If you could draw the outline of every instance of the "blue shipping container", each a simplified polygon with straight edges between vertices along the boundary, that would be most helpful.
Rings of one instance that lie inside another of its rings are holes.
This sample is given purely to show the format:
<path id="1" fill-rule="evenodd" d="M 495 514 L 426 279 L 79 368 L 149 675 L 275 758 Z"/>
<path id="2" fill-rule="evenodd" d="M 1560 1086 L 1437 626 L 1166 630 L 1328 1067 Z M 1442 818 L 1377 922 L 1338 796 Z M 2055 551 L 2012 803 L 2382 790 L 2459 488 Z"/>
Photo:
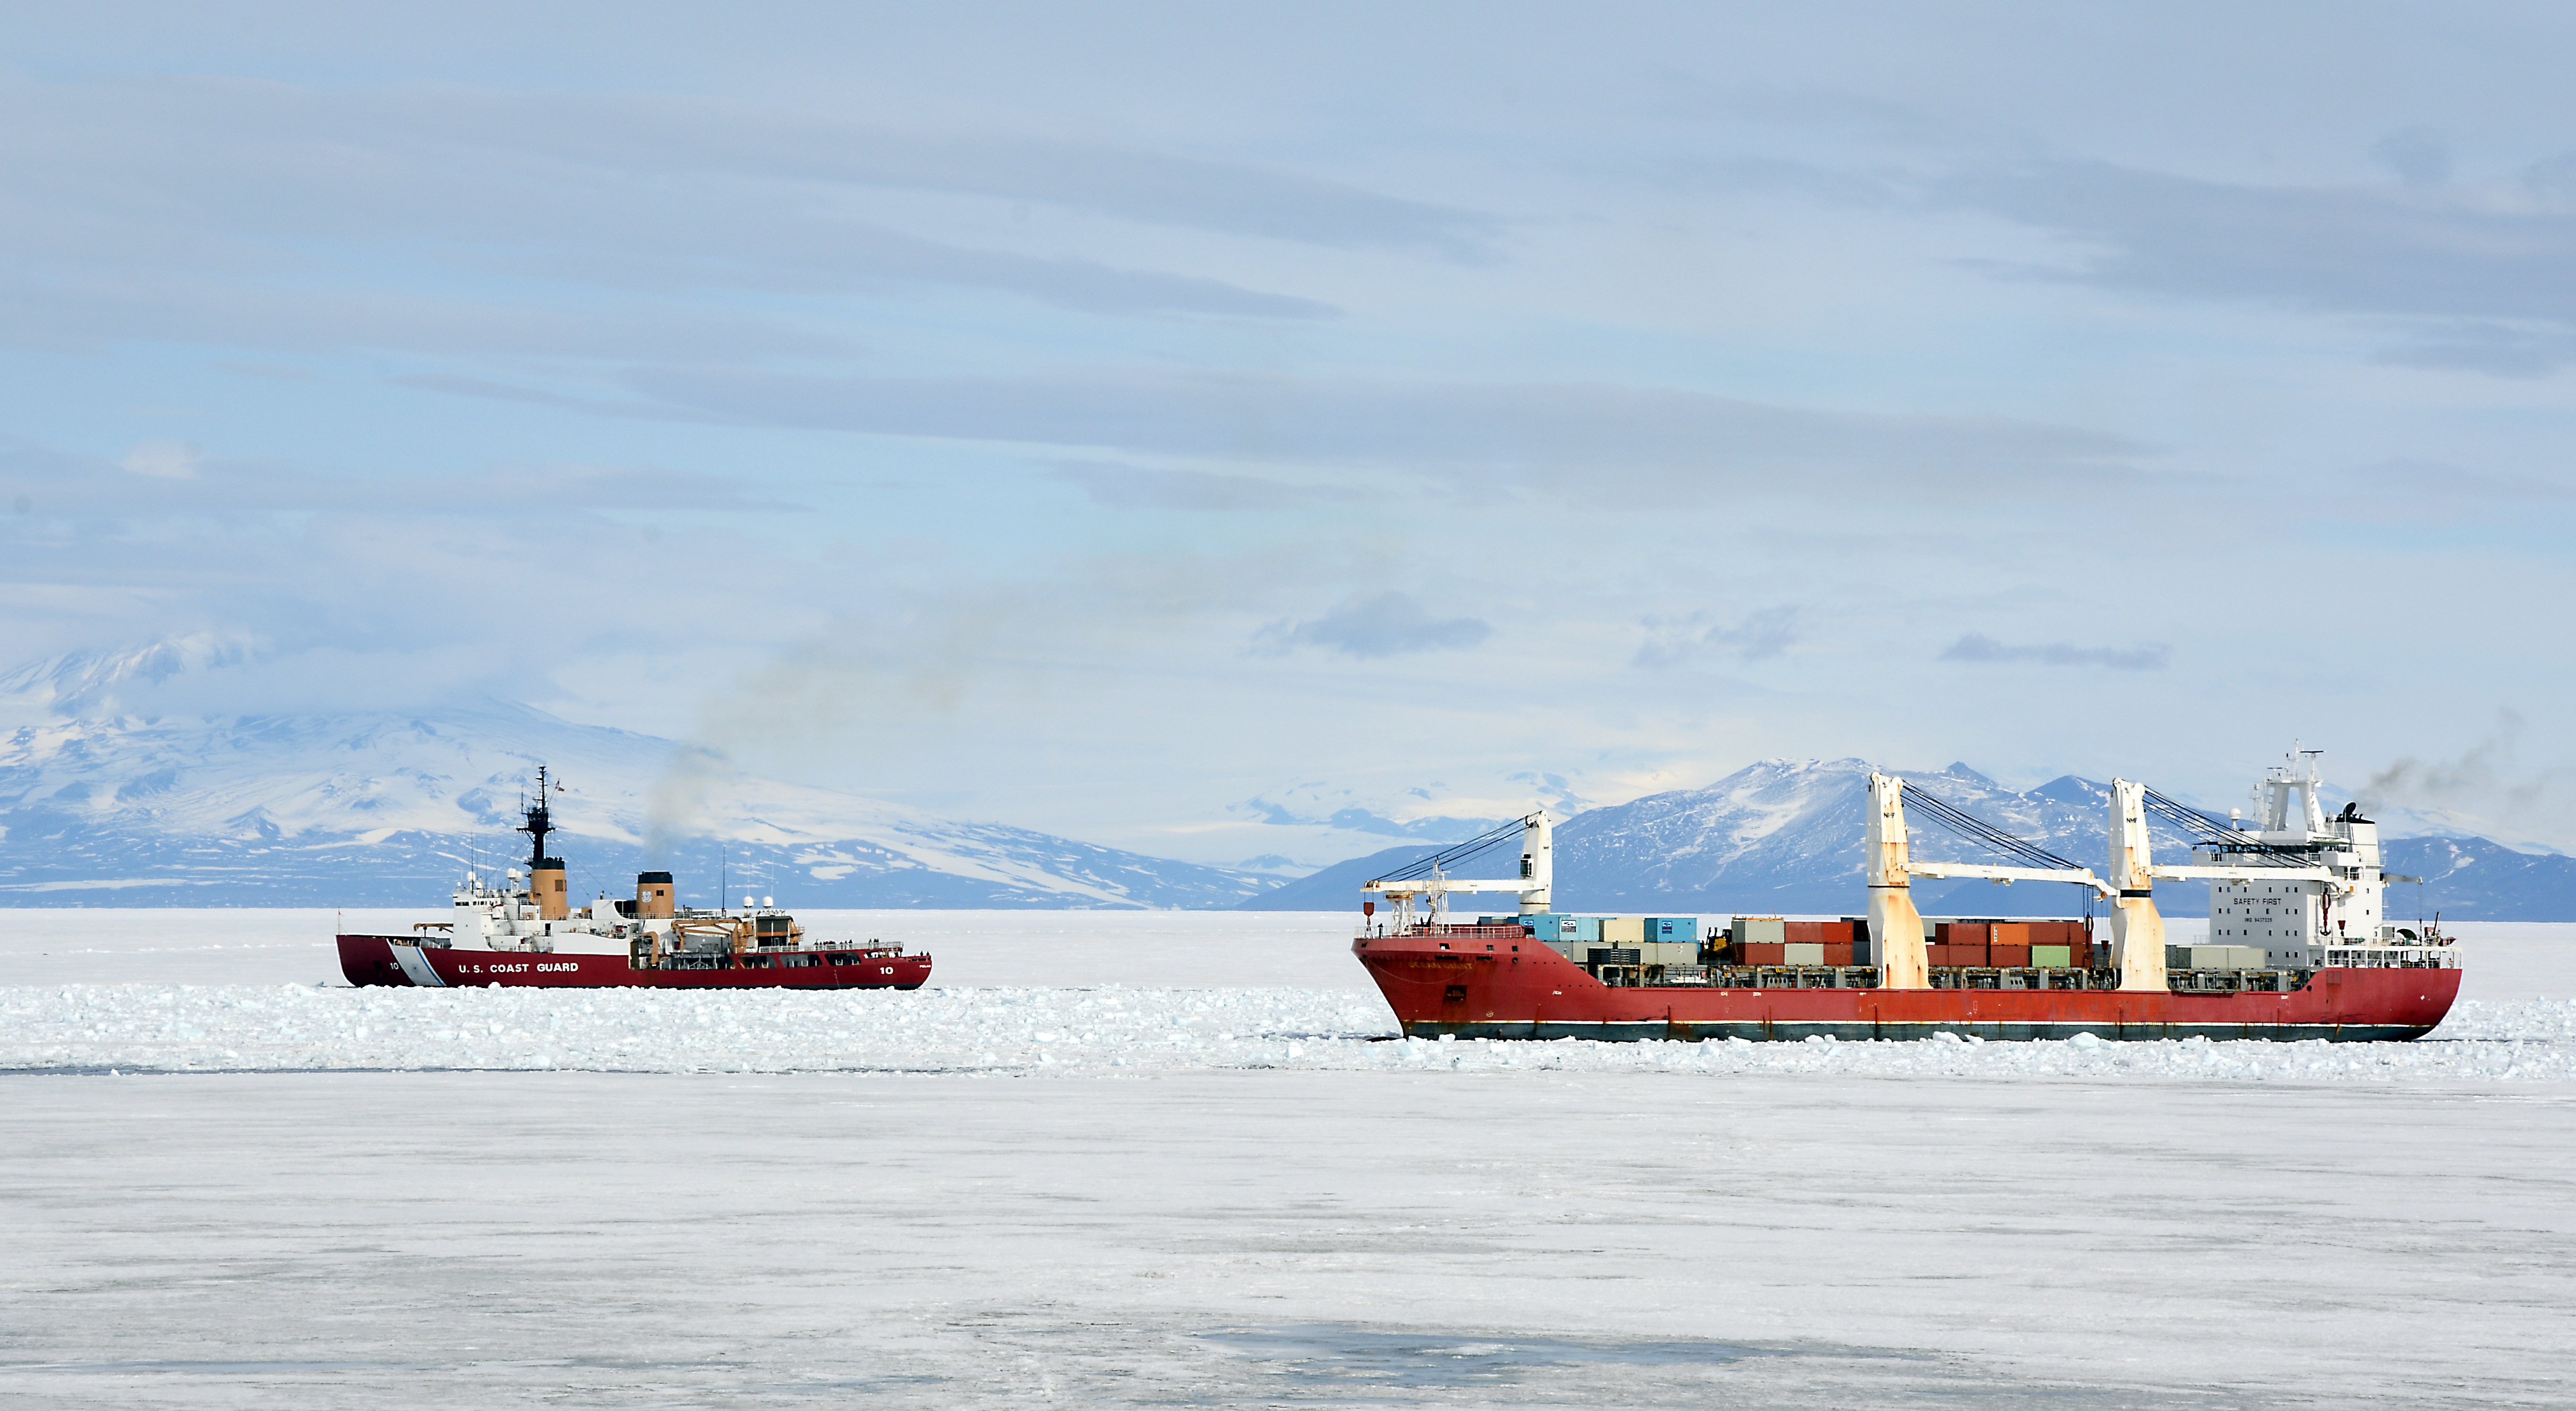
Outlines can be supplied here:
<path id="1" fill-rule="evenodd" d="M 1645 937 L 1649 942 L 1698 944 L 1700 940 L 1697 917 L 1647 917 L 1644 926 Z"/>

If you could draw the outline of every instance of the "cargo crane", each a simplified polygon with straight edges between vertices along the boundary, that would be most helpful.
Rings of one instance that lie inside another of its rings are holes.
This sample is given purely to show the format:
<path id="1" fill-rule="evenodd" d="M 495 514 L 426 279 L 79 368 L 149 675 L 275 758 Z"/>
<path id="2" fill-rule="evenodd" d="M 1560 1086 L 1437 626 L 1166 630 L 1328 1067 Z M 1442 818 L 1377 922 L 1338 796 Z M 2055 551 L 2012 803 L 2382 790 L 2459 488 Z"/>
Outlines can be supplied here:
<path id="1" fill-rule="evenodd" d="M 2107 897 L 2112 889 L 2088 869 L 1976 819 L 1919 790 L 1914 795 L 1932 817 L 1950 831 L 2023 860 L 2023 865 L 1912 861 L 1904 809 L 1905 781 L 1873 771 L 1870 777 L 1871 808 L 1867 840 L 1867 875 L 1870 931 L 1883 989 L 1929 989 L 1930 977 L 1923 921 L 1910 896 L 1910 878 L 1915 875 L 1937 878 L 1984 878 L 2005 884 L 2021 880 L 2064 882 L 2090 887 Z"/>
<path id="2" fill-rule="evenodd" d="M 2335 818 L 2324 813 L 2316 751 L 2295 747 L 2267 773 L 2255 791 L 2264 815 L 2255 828 L 2234 817 L 2223 822 L 2129 780 L 2112 781 L 2110 870 L 2120 889 L 2112 919 L 2123 989 L 2165 989 L 2165 933 L 2151 893 L 2155 879 L 2211 881 L 2211 942 L 2263 950 L 2263 965 L 2309 968 L 2429 964 L 2440 938 L 2389 925 L 2384 917 L 2385 874 L 2375 824 L 2350 804 Z M 2150 854 L 2149 813 L 2191 833 L 2197 862 L 2185 865 L 2155 864 Z"/>
<path id="3" fill-rule="evenodd" d="M 1398 930 L 1409 929 L 1419 921 L 1439 922 L 1445 917 L 1448 893 L 1516 893 L 1522 915 L 1548 913 L 1552 904 L 1552 825 L 1548 813 L 1543 809 L 1404 867 L 1390 877 L 1366 882 L 1361 890 L 1385 895 L 1396 903 L 1392 922 Z M 1452 878 L 1445 869 L 1499 846 L 1518 830 L 1522 843 L 1518 879 L 1506 881 Z M 1428 898 L 1428 915 L 1416 915 L 1416 898 Z"/>

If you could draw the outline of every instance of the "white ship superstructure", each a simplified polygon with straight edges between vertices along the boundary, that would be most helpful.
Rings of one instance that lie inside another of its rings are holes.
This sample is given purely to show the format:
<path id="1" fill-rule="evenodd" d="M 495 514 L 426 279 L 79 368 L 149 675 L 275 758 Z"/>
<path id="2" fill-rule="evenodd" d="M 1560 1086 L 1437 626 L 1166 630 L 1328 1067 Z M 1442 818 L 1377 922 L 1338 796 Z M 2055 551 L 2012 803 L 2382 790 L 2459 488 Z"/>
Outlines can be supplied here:
<path id="1" fill-rule="evenodd" d="M 2234 818 L 2229 828 L 2199 840 L 2194 860 L 2211 868 L 2244 866 L 2244 871 L 2211 883 L 2210 943 L 2259 948 L 2272 968 L 2426 965 L 2443 942 L 2437 935 L 2390 923 L 2385 914 L 2385 874 L 2376 822 L 2360 816 L 2357 802 L 2331 817 L 2325 815 L 2316 752 L 2295 749 L 2254 788 L 2257 819 Z"/>
<path id="2" fill-rule="evenodd" d="M 527 872 L 511 866 L 498 881 L 469 871 L 452 893 L 451 920 L 424 928 L 446 931 L 449 946 L 543 954 L 624 955 L 677 968 L 712 966 L 721 958 L 749 948 L 802 947 L 804 929 L 770 899 L 745 896 L 739 914 L 677 906 L 672 875 L 666 871 L 640 872 L 633 901 L 600 897 L 577 909 L 570 904 L 564 860 L 546 855 L 546 836 L 551 832 L 548 773 L 540 768 L 536 802 L 523 808 L 534 847 Z"/>

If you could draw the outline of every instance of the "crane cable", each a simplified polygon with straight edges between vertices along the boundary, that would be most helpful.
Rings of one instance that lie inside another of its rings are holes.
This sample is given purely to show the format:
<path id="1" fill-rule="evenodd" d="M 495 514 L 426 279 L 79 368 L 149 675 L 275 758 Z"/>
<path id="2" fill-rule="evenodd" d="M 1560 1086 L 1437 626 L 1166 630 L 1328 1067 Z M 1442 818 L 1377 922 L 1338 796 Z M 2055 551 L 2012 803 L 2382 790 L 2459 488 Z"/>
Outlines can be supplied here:
<path id="1" fill-rule="evenodd" d="M 1446 871 L 1453 865 L 1489 850 L 1525 828 L 1528 820 L 1526 816 L 1505 823 L 1488 832 L 1415 861 L 1379 880 L 1393 882 L 1415 880 L 1428 877 L 1434 869 Z"/>
<path id="2" fill-rule="evenodd" d="M 2202 811 L 2180 803 L 2151 789 L 2142 789 L 2142 801 L 2150 811 L 2198 836 L 2201 845 L 2242 857 L 2256 865 L 2307 868 L 2319 865 L 2315 859 L 2274 846 L 2252 842 L 2239 830 Z"/>
<path id="3" fill-rule="evenodd" d="M 1904 791 L 1904 798 L 1919 803 L 1931 820 L 1964 840 L 1991 848 L 2035 867 L 2072 871 L 2084 871 L 2080 865 L 1974 817 L 1925 792 L 1909 786 Z"/>

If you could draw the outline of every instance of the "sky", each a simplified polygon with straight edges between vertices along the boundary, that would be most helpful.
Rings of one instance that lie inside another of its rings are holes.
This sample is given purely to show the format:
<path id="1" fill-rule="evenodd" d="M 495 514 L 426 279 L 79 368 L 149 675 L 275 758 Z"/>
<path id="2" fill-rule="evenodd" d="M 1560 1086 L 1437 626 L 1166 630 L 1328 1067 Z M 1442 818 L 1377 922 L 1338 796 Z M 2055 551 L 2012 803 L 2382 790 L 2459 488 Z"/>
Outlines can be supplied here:
<path id="1" fill-rule="evenodd" d="M 0 664 L 189 637 L 238 645 L 153 703 L 168 710 L 419 710 L 486 695 L 688 742 L 749 770 L 1197 861 L 1326 861 L 1374 827 L 1616 803 L 1782 756 L 1971 765 L 2010 784 L 2123 774 L 2224 808 L 2295 739 L 2322 748 L 2329 781 L 2393 806 L 2448 812 L 2526 846 L 2576 848 L 2568 532 L 2576 515 L 2576 107 L 2561 72 L 2576 20 L 2563 6 L 2063 5 L 558 6 L 57 6 L 12 17 L 0 61 Z"/>

